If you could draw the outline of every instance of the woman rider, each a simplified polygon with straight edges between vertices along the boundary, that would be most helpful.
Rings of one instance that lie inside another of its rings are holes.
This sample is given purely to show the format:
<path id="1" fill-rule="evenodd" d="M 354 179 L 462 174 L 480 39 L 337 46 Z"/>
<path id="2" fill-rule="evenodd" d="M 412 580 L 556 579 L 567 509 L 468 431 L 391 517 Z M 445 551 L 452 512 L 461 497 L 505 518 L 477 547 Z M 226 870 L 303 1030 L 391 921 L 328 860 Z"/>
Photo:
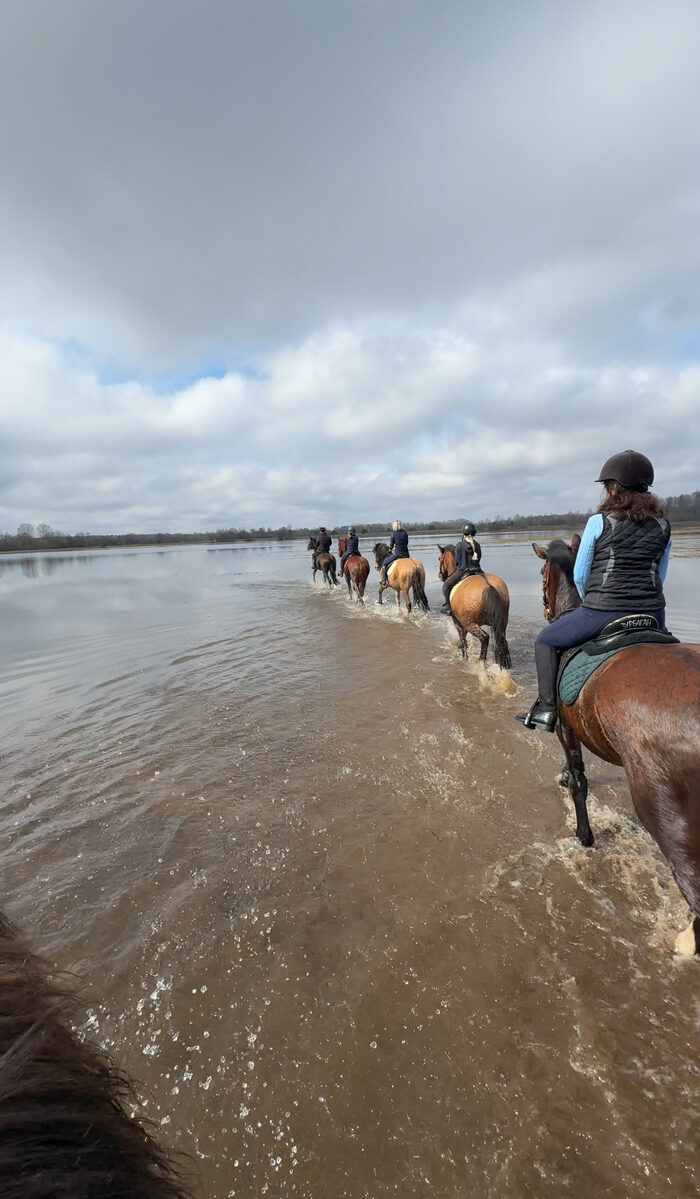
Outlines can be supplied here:
<path id="1" fill-rule="evenodd" d="M 340 560 L 338 573 L 343 574 L 346 560 L 351 556 L 359 553 L 359 539 L 356 534 L 355 527 L 351 526 L 347 528 L 346 549 Z"/>
<path id="2" fill-rule="evenodd" d="M 537 635 L 535 650 L 539 694 L 529 713 L 517 716 L 527 727 L 554 731 L 557 713 L 556 682 L 559 650 L 593 639 L 609 622 L 632 613 L 648 613 L 656 618 L 660 630 L 665 631 L 665 601 L 662 584 L 666 575 L 671 545 L 670 525 L 657 498 L 647 490 L 655 478 L 651 461 L 641 453 L 628 450 L 610 457 L 605 463 L 597 481 L 604 483 L 605 493 L 597 512 L 587 522 L 574 564 L 574 581 L 583 601 L 581 606 L 559 617 Z"/>
<path id="3" fill-rule="evenodd" d="M 473 523 L 467 522 L 463 528 L 462 540 L 455 545 L 454 552 L 455 570 L 445 581 L 442 588 L 444 599 L 440 612 L 447 615 L 451 615 L 450 594 L 455 585 L 470 574 L 480 573 L 481 546 L 475 539 L 476 529 Z"/>
<path id="4" fill-rule="evenodd" d="M 386 586 L 388 582 L 387 577 L 387 570 L 396 559 L 409 557 L 408 544 L 408 534 L 404 529 L 402 523 L 398 520 L 394 520 L 392 528 L 392 532 L 390 540 L 390 554 L 385 558 L 380 571 L 380 586 Z"/>

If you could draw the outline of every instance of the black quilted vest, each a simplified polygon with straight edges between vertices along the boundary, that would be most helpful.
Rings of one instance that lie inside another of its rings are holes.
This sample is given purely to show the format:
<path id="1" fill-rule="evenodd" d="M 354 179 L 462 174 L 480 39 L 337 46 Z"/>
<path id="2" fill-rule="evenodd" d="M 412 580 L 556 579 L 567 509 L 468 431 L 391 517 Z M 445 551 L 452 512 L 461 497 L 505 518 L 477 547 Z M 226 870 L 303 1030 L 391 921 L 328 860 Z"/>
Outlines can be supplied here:
<path id="1" fill-rule="evenodd" d="M 670 537 L 670 524 L 664 519 L 650 518 L 638 523 L 625 519 L 620 520 L 603 514 L 603 530 L 595 545 L 594 556 L 583 602 L 586 607 L 602 610 L 632 612 L 652 612 L 666 605 L 658 567 Z"/>

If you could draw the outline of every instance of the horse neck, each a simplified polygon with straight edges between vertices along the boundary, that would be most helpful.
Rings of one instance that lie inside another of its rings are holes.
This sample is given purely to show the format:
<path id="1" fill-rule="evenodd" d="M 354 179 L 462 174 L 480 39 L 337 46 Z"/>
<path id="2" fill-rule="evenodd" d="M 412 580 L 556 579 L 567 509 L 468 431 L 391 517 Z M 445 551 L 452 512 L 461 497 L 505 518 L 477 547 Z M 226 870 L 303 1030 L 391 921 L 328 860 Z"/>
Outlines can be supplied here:
<path id="1" fill-rule="evenodd" d="M 338 540 L 338 549 L 340 554 L 343 555 L 346 550 L 346 539 L 339 537 Z"/>
<path id="2" fill-rule="evenodd" d="M 569 577 L 563 570 L 559 569 L 557 573 L 554 612 L 555 618 L 565 614 L 581 605 L 581 598 L 573 581 L 573 577 Z"/>
<path id="3" fill-rule="evenodd" d="M 442 567 L 445 572 L 445 577 L 453 574 L 456 568 L 455 565 L 455 560 L 452 551 L 446 550 L 443 555 L 442 562 Z"/>

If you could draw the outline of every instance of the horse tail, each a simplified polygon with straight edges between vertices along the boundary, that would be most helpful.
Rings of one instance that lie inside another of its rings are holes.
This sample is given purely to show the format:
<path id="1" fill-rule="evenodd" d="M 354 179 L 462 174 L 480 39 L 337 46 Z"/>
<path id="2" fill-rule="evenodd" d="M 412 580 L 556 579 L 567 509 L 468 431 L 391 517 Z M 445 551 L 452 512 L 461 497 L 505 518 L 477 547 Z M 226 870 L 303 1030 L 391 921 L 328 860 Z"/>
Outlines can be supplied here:
<path id="1" fill-rule="evenodd" d="M 502 669 L 508 669 L 511 665 L 511 656 L 505 634 L 507 623 L 506 608 L 502 597 L 498 590 L 489 584 L 484 590 L 482 600 L 485 616 L 485 623 L 489 624 L 494 638 L 494 653 L 496 664 Z"/>
<path id="2" fill-rule="evenodd" d="M 416 606 L 425 611 L 429 611 L 429 606 L 423 583 L 424 576 L 421 568 L 416 567 L 413 572 L 411 580 L 411 585 L 413 589 L 413 595 Z"/>

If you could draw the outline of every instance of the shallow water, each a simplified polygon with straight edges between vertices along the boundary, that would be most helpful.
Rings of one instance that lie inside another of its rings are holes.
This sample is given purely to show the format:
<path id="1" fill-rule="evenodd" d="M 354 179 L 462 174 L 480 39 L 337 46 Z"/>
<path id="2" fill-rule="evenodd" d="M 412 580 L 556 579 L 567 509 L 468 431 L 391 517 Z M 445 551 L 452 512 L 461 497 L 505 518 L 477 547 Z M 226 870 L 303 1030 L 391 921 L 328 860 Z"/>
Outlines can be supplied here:
<path id="1" fill-rule="evenodd" d="M 555 739 L 524 732 L 512 719 L 533 691 L 532 641 L 541 624 L 539 563 L 529 547 L 534 535 L 483 537 L 485 566 L 506 578 L 512 595 L 510 677 L 458 659 L 450 623 L 433 613 L 408 618 L 389 604 L 368 603 L 364 610 L 310 582 L 309 556 L 299 542 L 0 558 L 0 591 L 5 633 L 0 685 L 4 803 L 0 812 L 5 906 L 43 951 L 88 979 L 92 1030 L 134 1076 L 165 1141 L 194 1154 L 208 1196 L 283 1194 L 314 1197 L 443 1196 L 691 1196 L 699 1189 L 698 965 L 674 960 L 668 950 L 687 913 L 663 860 L 634 818 L 621 770 L 590 760 L 595 850 L 579 847 L 567 798 L 555 784 L 561 755 Z M 698 534 L 676 534 L 667 588 L 669 626 L 683 638 L 700 642 Z M 411 538 L 411 549 L 426 565 L 431 608 L 439 606 L 436 539 Z"/>

